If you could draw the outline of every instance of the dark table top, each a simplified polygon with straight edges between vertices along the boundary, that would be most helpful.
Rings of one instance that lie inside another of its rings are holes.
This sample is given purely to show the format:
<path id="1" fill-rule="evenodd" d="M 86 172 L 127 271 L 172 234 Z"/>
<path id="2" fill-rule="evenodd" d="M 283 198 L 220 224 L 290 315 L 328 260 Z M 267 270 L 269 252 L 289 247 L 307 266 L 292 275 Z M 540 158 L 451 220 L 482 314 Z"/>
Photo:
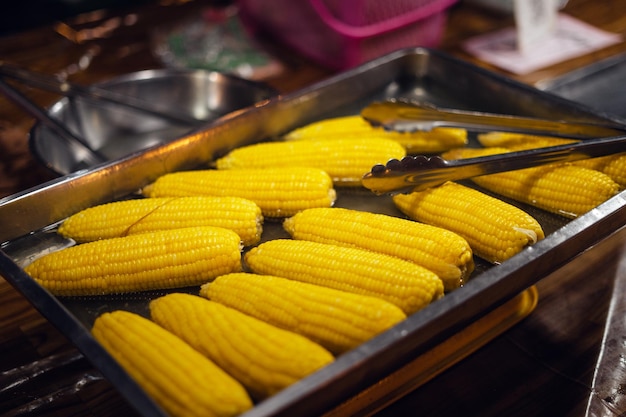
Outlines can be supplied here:
<path id="1" fill-rule="evenodd" d="M 626 233 L 623 229 L 538 283 L 539 301 L 535 310 L 526 318 L 459 363 L 379 412 L 380 416 L 415 415 L 444 416 L 456 415 L 475 416 L 583 416 L 591 392 L 591 382 L 602 338 L 613 283 L 620 275 L 619 263 L 625 256 Z M 134 415 L 134 411 L 60 333 L 37 312 L 21 294 L 0 278 L 0 388 L 0 414 L 10 416 L 24 415 L 53 416 L 95 416 Z M 70 74 L 70 80 L 85 84 L 104 80 L 119 74 L 163 66 L 151 52 L 149 28 L 195 13 L 206 4 L 192 1 L 162 5 L 150 4 L 128 10 L 117 10 L 102 14 L 95 13 L 0 37 L 0 58 L 47 74 Z M 27 134 L 34 120 L 0 97 L 0 197 L 24 190 L 55 176 L 33 158 L 28 149 Z M 461 2 L 451 10 L 441 49 L 495 71 L 500 71 L 466 54 L 459 45 L 464 39 L 512 24 L 511 19 Z M 571 0 L 563 11 L 607 31 L 626 34 L 626 3 L 621 0 Z M 283 92 L 293 91 L 329 76 L 334 72 L 286 54 L 282 71 L 263 80 Z M 626 44 L 622 43 L 524 76 L 507 75 L 530 84 L 565 73 L 600 59 L 625 52 Z M 59 97 L 33 89 L 27 93 L 39 106 L 48 106 Z M 90 27 L 102 27 L 106 31 L 97 35 L 89 31 Z M 8 381 L 18 382 L 8 387 Z"/>

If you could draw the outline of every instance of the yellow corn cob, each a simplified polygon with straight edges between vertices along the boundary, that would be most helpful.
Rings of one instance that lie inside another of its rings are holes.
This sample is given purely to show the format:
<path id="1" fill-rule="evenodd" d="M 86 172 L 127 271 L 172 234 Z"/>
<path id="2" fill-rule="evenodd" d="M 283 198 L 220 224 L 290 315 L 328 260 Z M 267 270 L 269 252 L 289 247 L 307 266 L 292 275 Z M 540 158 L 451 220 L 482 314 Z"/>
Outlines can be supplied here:
<path id="1" fill-rule="evenodd" d="M 252 201 L 237 197 L 192 196 L 192 197 L 135 199 L 104 204 L 83 210 L 71 216 L 59 226 L 58 233 L 79 243 L 160 230 L 198 226 L 213 226 L 222 227 L 235 231 L 240 237 L 245 246 L 257 243 L 261 238 L 263 218 L 260 208 Z"/>
<path id="2" fill-rule="evenodd" d="M 245 260 L 252 272 L 278 276 L 360 294 L 382 298 L 398 306 L 407 314 L 416 312 L 443 295 L 443 284 L 436 274 L 416 264 L 391 256 L 361 249 L 301 240 L 277 239 L 263 243 L 251 249 L 245 256 Z"/>
<path id="3" fill-rule="evenodd" d="M 201 287 L 200 295 L 282 328 L 305 336 L 325 347 L 335 354 L 340 354 L 356 347 L 405 319 L 406 315 L 395 305 L 376 297 L 366 296 L 312 284 L 269 275 L 260 275 L 249 273 L 234 273 L 221 276 Z"/>
<path id="4" fill-rule="evenodd" d="M 617 183 L 621 190 L 626 189 L 626 153 L 620 153 L 618 154 L 594 158 L 586 160 L 576 161 L 574 164 L 592 169 L 598 170 L 604 173 Z"/>
<path id="5" fill-rule="evenodd" d="M 284 140 L 301 140 L 329 138 L 344 138 L 375 137 L 391 139 L 402 145 L 408 153 L 439 153 L 454 148 L 463 146 L 467 144 L 467 131 L 461 128 L 441 127 L 434 128 L 430 131 L 401 132 L 393 131 L 388 131 L 380 127 L 375 127 L 358 115 L 351 115 L 321 120 L 293 130 L 284 135 Z"/>
<path id="6" fill-rule="evenodd" d="M 481 176 L 472 178 L 473 182 L 490 191 L 509 198 L 570 218 L 574 218 L 587 212 L 615 195 L 619 190 L 619 186 L 607 175 L 602 172 L 570 164 L 550 164 L 542 166 Z M 507 148 L 492 147 L 488 148 L 472 149 L 468 148 L 454 150 L 444 156 L 449 159 L 458 159 L 509 152 Z"/>
<path id="7" fill-rule="evenodd" d="M 93 336 L 146 392 L 158 404 L 173 417 L 219 417 L 236 416 L 251 408 L 252 402 L 242 385 L 205 357 L 176 336 L 149 320 L 134 313 L 119 310 L 109 313 L 105 313 L 97 318 L 92 329 Z"/>
<path id="8" fill-rule="evenodd" d="M 415 220 L 447 229 L 461 235 L 469 242 L 474 254 L 492 263 L 501 263 L 543 237 L 544 233 L 539 223 L 531 216 L 516 207 L 474 189 L 453 182 L 449 182 L 437 187 L 409 194 L 398 194 L 393 197 L 394 204 L 404 213 Z"/>
<path id="9" fill-rule="evenodd" d="M 291 167 L 237 170 L 211 170 L 189 171 L 166 174 L 144 189 L 144 194 L 150 197 L 175 197 L 195 195 L 234 196 L 248 199 L 256 203 L 261 209 L 264 217 L 288 217 L 303 209 L 313 207 L 329 207 L 333 205 L 336 197 L 331 178 L 322 170 L 314 168 Z"/>
<path id="10" fill-rule="evenodd" d="M 207 357 L 245 386 L 254 398 L 261 399 L 270 396 L 330 363 L 334 359 L 331 353 L 318 344 L 296 333 L 282 329 L 219 303 L 195 295 L 174 293 L 154 300 L 150 303 L 150 312 L 152 320 L 190 344 L 194 348 Z"/>
<path id="11" fill-rule="evenodd" d="M 219 275 L 241 270 L 241 242 L 239 236 L 231 230 L 209 226 L 160 231 L 90 242 L 67 248 L 47 255 L 36 260 L 25 268 L 26 272 L 53 294 L 66 296 L 107 294 L 181 287 L 198 285 Z"/>
<path id="12" fill-rule="evenodd" d="M 443 282 L 445 291 L 449 291 L 459 287 L 469 276 L 474 268 L 474 262 L 470 246 L 464 238 L 445 229 L 409 220 L 386 215 L 342 208 L 314 208 L 305 210 L 285 220 L 282 225 L 293 238 L 360 248 L 395 256 L 418 264 L 436 273 Z"/>
<path id="13" fill-rule="evenodd" d="M 371 169 L 373 165 L 393 159 L 401 159 L 406 153 L 403 147 L 393 140 L 380 138 L 371 138 L 367 136 L 349 138 L 335 138 L 306 141 L 283 141 L 259 143 L 234 149 L 225 156 L 216 161 L 216 167 L 221 170 L 232 169 L 261 168 L 283 166 L 308 166 L 321 169 L 329 174 L 335 185 L 360 185 L 362 176 Z"/>
<path id="14" fill-rule="evenodd" d="M 501 132 L 496 131 L 492 132 L 481 133 L 476 136 L 480 144 L 485 147 L 500 147 L 516 149 L 529 149 L 538 147 L 555 146 L 575 142 L 578 140 L 539 135 L 535 135 L 511 132 Z"/>
<path id="15" fill-rule="evenodd" d="M 574 140 L 551 137 L 517 134 L 502 132 L 491 132 L 483 134 L 477 136 L 483 146 L 498 147 L 503 147 L 513 151 L 560 145 L 577 142 Z M 626 188 L 626 153 L 619 153 L 611 155 L 574 161 L 572 165 L 584 167 L 603 172 L 616 182 L 621 189 Z"/>
<path id="16" fill-rule="evenodd" d="M 304 140 L 328 137 L 358 136 L 370 133 L 377 130 L 372 125 L 359 115 L 350 115 L 324 119 L 313 122 L 293 130 L 287 133 L 283 136 L 285 140 Z M 381 129 L 383 133 L 387 132 Z"/>

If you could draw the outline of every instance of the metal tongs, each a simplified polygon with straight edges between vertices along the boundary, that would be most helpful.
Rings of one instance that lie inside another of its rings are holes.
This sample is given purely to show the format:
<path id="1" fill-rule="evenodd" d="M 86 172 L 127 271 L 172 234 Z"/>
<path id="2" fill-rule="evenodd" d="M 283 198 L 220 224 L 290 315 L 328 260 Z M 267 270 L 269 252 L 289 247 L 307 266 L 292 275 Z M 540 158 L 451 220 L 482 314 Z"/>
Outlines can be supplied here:
<path id="1" fill-rule="evenodd" d="M 101 101 L 118 105 L 164 119 L 177 124 L 195 126 L 206 121 L 196 118 L 169 106 L 162 106 L 124 94 L 119 93 L 93 85 L 88 87 L 52 76 L 35 72 L 4 62 L 0 60 L 0 77 L 13 79 L 26 85 L 70 97 L 80 97 L 96 103 Z"/>
<path id="2" fill-rule="evenodd" d="M 584 139 L 579 142 L 563 145 L 460 160 L 446 160 L 438 156 L 407 156 L 401 160 L 393 159 L 384 164 L 375 165 L 362 179 L 363 186 L 378 194 L 408 192 L 421 190 L 439 185 L 445 182 L 465 179 L 477 176 L 532 167 L 551 163 L 568 162 L 626 151 L 625 127 L 556 121 L 505 115 L 444 109 L 405 102 L 389 101 L 370 105 L 362 111 L 361 115 L 372 124 L 390 130 L 405 132 L 420 130 L 429 130 L 435 127 L 461 127 L 477 131 L 501 131 Z"/>
<path id="3" fill-rule="evenodd" d="M 108 159 L 96 150 L 92 149 L 84 139 L 70 131 L 64 124 L 54 118 L 6 81 L 4 79 L 11 79 L 22 83 L 30 87 L 38 88 L 69 97 L 79 97 L 89 100 L 93 103 L 107 102 L 119 105 L 151 115 L 159 117 L 181 125 L 197 126 L 204 121 L 169 108 L 165 109 L 148 102 L 132 97 L 94 86 L 87 87 L 54 77 L 27 70 L 23 68 L 0 61 L 0 92 L 21 108 L 84 154 L 86 163 L 95 164 L 104 162 Z"/>

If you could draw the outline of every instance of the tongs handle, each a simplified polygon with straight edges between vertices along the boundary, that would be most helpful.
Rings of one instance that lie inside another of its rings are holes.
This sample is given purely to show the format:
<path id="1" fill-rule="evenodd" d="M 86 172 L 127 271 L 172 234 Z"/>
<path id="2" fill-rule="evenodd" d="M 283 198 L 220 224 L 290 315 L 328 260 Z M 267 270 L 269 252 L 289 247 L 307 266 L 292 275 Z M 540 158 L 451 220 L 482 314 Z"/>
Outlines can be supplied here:
<path id="1" fill-rule="evenodd" d="M 362 109 L 361 116 L 372 124 L 383 127 L 388 130 L 405 132 L 421 130 L 430 130 L 436 127 L 458 127 L 476 131 L 502 131 L 572 138 L 604 137 L 620 135 L 626 133 L 622 126 L 603 126 L 594 124 L 547 120 L 535 118 L 479 112 L 473 112 L 454 109 L 444 109 L 425 104 L 390 100 L 385 102 L 375 102 Z"/>
<path id="2" fill-rule="evenodd" d="M 376 165 L 362 179 L 363 186 L 378 194 L 417 191 L 436 186 L 448 181 L 455 181 L 483 175 L 532 167 L 551 163 L 576 161 L 582 159 L 603 156 L 626 151 L 626 136 L 615 136 L 606 138 L 592 139 L 569 144 L 487 156 L 457 160 L 446 160 L 438 156 L 429 157 L 421 156 L 408 156 L 400 160 L 391 160 L 385 165 Z"/>
<path id="3" fill-rule="evenodd" d="M 74 147 L 79 154 L 83 154 L 85 161 L 91 164 L 98 164 L 107 160 L 106 157 L 96 150 L 92 149 L 88 143 L 80 137 L 75 135 L 61 123 L 49 115 L 42 109 L 13 87 L 0 77 L 0 93 L 3 93 L 6 97 L 44 125 L 56 133 L 71 146 Z"/>
<path id="4" fill-rule="evenodd" d="M 179 124 L 192 126 L 196 126 L 205 121 L 188 115 L 173 108 L 164 109 L 157 105 L 137 98 L 95 86 L 86 87 L 66 80 L 60 80 L 54 77 L 35 72 L 0 61 L 0 76 L 10 78 L 23 83 L 29 86 L 66 96 L 75 97 L 81 97 L 95 102 L 99 101 L 112 103 Z"/>

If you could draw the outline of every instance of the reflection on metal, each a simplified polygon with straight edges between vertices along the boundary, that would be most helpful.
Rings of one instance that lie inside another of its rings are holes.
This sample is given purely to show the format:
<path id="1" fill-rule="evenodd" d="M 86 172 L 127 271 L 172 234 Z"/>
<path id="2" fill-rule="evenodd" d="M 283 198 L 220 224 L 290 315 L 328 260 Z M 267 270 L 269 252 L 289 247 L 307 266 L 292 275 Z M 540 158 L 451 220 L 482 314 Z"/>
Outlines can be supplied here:
<path id="1" fill-rule="evenodd" d="M 626 84 L 624 80 L 626 76 L 626 54 L 623 54 L 601 60 L 592 64 L 565 74 L 555 79 L 546 80 L 536 85 L 540 88 L 562 97 L 585 105 L 597 112 L 605 113 L 611 117 L 618 118 L 623 122 L 626 118 Z"/>
<path id="2" fill-rule="evenodd" d="M 616 269 L 614 286 L 611 298 L 600 352 L 593 379 L 592 389 L 587 408 L 586 417 L 607 417 L 622 416 L 626 414 L 626 241 L 616 255 L 620 260 Z M 626 238 L 626 230 L 622 230 L 622 236 Z"/>

